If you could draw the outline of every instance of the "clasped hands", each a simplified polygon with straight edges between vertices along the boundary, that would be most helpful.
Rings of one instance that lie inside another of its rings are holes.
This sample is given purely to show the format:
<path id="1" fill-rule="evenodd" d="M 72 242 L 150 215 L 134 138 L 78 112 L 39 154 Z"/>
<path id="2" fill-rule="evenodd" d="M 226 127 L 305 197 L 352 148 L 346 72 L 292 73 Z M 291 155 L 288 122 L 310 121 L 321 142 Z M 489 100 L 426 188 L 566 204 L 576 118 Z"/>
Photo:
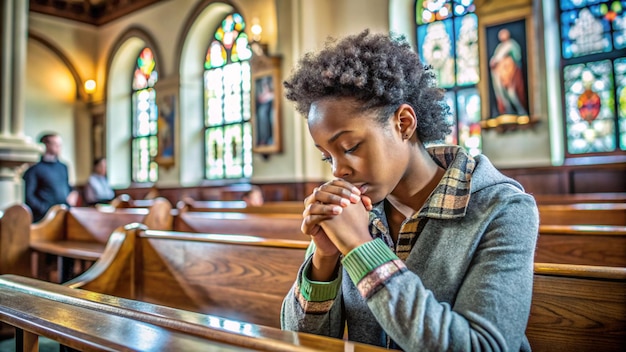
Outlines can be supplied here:
<path id="1" fill-rule="evenodd" d="M 345 255 L 353 249 L 364 243 L 372 240 L 368 227 L 369 218 L 368 211 L 372 209 L 371 199 L 362 193 L 367 189 L 361 189 L 342 179 L 335 179 L 316 188 L 312 194 L 305 199 L 305 207 L 301 229 L 304 234 L 311 236 L 316 246 L 316 255 L 320 258 L 327 258 L 336 261 L 340 254 Z"/>

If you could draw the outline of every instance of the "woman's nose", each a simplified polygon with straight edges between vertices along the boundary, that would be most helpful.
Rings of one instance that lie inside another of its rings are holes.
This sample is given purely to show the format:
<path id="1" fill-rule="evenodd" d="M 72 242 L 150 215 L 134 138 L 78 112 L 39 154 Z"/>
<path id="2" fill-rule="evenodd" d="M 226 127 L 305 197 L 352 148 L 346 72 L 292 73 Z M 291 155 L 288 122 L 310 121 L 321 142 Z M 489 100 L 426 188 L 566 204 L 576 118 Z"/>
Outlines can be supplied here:
<path id="1" fill-rule="evenodd" d="M 345 177 L 350 175 L 351 171 L 350 167 L 348 165 L 345 161 L 343 161 L 338 158 L 333 158 L 333 176 L 339 178 L 345 178 Z"/>

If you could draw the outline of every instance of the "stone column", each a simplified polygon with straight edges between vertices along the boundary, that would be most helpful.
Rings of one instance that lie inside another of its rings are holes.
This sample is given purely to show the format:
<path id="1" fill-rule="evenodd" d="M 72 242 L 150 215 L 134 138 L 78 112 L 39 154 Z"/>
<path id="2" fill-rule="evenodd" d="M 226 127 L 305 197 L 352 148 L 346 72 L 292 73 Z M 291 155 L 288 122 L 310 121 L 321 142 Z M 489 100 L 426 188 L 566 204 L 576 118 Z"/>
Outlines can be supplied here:
<path id="1" fill-rule="evenodd" d="M 39 147 L 23 134 L 25 102 L 24 89 L 27 40 L 28 2 L 21 0 L 3 0 L 0 10 L 0 34 L 1 40 L 0 71 L 0 210 L 13 204 L 23 202 L 23 194 L 21 178 L 22 172 L 28 163 L 37 161 L 41 152 Z"/>

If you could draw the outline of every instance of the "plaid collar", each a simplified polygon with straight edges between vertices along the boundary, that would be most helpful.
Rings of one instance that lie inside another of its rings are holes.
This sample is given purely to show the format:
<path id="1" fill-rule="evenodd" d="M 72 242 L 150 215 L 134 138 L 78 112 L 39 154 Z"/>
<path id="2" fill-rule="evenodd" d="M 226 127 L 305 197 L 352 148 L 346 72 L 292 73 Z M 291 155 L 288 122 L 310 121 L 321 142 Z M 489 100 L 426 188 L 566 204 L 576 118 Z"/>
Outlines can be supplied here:
<path id="1" fill-rule="evenodd" d="M 429 153 L 435 162 L 446 170 L 440 182 L 426 201 L 424 205 L 417 215 L 419 217 L 426 217 L 442 219 L 448 219 L 459 218 L 465 216 L 466 211 L 470 196 L 471 180 L 476 163 L 474 158 L 466 152 L 463 148 L 456 146 L 440 146 L 427 149 Z"/>
<path id="2" fill-rule="evenodd" d="M 429 197 L 420 211 L 411 216 L 406 223 L 412 225 L 405 228 L 411 232 L 417 230 L 418 218 L 425 218 L 448 219 L 459 218 L 465 216 L 466 211 L 470 196 L 471 179 L 476 163 L 473 157 L 468 154 L 463 148 L 456 146 L 439 146 L 426 149 L 435 162 L 446 170 L 440 182 Z M 384 210 L 384 201 L 375 204 L 369 215 L 370 221 L 370 232 L 374 238 L 382 238 L 392 250 L 395 246 L 389 234 L 389 229 Z"/>

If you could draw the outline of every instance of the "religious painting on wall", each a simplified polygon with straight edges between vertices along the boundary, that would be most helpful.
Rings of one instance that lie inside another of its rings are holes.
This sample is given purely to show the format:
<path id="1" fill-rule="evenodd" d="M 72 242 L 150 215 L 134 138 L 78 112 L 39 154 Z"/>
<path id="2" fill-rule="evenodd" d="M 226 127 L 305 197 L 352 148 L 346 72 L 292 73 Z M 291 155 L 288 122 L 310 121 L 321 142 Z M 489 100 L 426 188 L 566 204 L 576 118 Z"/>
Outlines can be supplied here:
<path id="1" fill-rule="evenodd" d="M 486 27 L 486 42 L 488 62 L 490 113 L 491 118 L 505 115 L 528 116 L 528 98 L 527 61 L 525 19 L 493 26 Z"/>
<path id="2" fill-rule="evenodd" d="M 168 94 L 158 99 L 158 106 L 159 110 L 157 122 L 157 127 L 158 151 L 155 159 L 159 166 L 167 169 L 175 165 L 175 144 L 176 108 L 176 96 L 173 94 Z"/>
<path id="3" fill-rule="evenodd" d="M 281 130 L 280 97 L 281 78 L 280 77 L 280 57 L 267 57 L 254 58 L 252 62 L 252 67 L 253 71 L 252 76 L 251 95 L 252 115 L 253 152 L 265 155 L 276 153 L 280 153 L 282 150 Z"/>
<path id="4" fill-rule="evenodd" d="M 483 100 L 481 125 L 485 128 L 494 128 L 500 133 L 533 126 L 539 121 L 538 115 L 534 111 L 534 90 L 537 77 L 534 53 L 535 43 L 532 10 L 532 6 L 521 6 L 509 8 L 493 8 L 481 16 L 481 20 L 479 24 L 479 40 L 481 44 L 481 94 Z"/>

